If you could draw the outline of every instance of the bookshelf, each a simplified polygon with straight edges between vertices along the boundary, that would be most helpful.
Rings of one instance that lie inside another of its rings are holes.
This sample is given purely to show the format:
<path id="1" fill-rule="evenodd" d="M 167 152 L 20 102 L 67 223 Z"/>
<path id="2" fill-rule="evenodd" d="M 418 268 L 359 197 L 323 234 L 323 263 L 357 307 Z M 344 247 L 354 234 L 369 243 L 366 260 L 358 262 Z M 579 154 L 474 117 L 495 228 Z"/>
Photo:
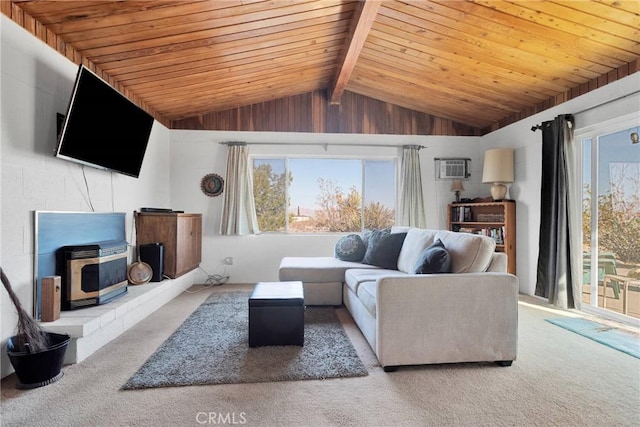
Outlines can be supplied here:
<path id="1" fill-rule="evenodd" d="M 457 232 L 465 232 L 484 235 L 491 237 L 496 241 L 496 251 L 507 253 L 507 271 L 512 274 L 516 274 L 516 205 L 514 200 L 505 200 L 498 202 L 463 203 L 453 203 L 448 205 L 448 229 Z"/>

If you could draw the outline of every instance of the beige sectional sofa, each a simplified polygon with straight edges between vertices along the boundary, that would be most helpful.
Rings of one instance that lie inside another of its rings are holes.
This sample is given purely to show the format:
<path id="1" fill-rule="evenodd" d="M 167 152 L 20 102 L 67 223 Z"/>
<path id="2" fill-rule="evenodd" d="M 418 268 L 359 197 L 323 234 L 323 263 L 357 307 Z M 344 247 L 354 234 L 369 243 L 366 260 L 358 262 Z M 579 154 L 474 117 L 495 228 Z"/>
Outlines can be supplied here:
<path id="1" fill-rule="evenodd" d="M 495 252 L 495 242 L 489 237 L 441 230 L 395 227 L 390 232 L 407 232 L 397 259 L 397 270 L 386 269 L 358 262 L 342 261 L 334 257 L 284 257 L 279 268 L 279 280 L 284 281 L 303 281 L 306 305 L 345 305 L 386 371 L 396 370 L 397 366 L 465 362 L 494 362 L 507 367 L 516 359 L 517 345 L 517 323 L 518 281 L 516 276 L 506 273 L 506 254 Z M 450 257 L 451 273 L 429 274 L 411 274 L 422 252 L 438 239 L 443 243 Z"/>

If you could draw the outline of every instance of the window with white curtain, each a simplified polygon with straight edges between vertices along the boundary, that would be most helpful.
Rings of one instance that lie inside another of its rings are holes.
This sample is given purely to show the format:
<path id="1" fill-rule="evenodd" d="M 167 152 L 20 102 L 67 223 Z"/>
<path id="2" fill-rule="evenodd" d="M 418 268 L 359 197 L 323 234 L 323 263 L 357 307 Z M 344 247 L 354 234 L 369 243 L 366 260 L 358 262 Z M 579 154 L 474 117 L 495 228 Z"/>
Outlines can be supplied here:
<path id="1" fill-rule="evenodd" d="M 364 159 L 360 158 L 314 158 L 292 157 L 253 157 L 254 196 L 258 221 L 261 232 L 318 233 L 337 232 L 359 232 L 364 229 L 386 228 L 392 226 L 396 219 L 397 181 L 397 158 Z"/>

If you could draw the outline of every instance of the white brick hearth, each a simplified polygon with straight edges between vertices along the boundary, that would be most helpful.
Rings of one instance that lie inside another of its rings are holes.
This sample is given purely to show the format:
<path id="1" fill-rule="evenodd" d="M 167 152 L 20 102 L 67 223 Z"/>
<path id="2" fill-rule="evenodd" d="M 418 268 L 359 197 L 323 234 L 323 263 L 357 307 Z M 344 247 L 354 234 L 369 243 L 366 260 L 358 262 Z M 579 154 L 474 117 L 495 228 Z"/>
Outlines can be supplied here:
<path id="1" fill-rule="evenodd" d="M 148 284 L 128 287 L 128 293 L 104 305 L 68 311 L 62 311 L 60 319 L 53 322 L 44 322 L 40 325 L 49 332 L 68 334 L 72 338 L 65 356 L 64 364 L 77 363 L 85 359 L 106 344 L 177 296 L 197 282 L 201 274 L 197 269 L 172 280 L 168 279 L 161 282 L 152 282 Z"/>

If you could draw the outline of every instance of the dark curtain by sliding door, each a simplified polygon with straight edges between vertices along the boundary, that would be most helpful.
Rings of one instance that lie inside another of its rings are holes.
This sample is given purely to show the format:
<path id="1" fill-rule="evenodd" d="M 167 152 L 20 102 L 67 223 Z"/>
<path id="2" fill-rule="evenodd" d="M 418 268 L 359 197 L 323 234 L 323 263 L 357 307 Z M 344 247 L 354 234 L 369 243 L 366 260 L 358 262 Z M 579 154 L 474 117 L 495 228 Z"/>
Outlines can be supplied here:
<path id="1" fill-rule="evenodd" d="M 570 238 L 569 229 L 569 200 L 568 175 L 572 166 L 568 164 L 567 150 L 573 141 L 573 118 L 570 114 L 556 117 L 553 121 L 542 122 L 542 168 L 539 252 L 537 271 L 537 280 L 535 294 L 547 298 L 550 303 L 566 308 L 576 308 L 572 288 Z"/>

